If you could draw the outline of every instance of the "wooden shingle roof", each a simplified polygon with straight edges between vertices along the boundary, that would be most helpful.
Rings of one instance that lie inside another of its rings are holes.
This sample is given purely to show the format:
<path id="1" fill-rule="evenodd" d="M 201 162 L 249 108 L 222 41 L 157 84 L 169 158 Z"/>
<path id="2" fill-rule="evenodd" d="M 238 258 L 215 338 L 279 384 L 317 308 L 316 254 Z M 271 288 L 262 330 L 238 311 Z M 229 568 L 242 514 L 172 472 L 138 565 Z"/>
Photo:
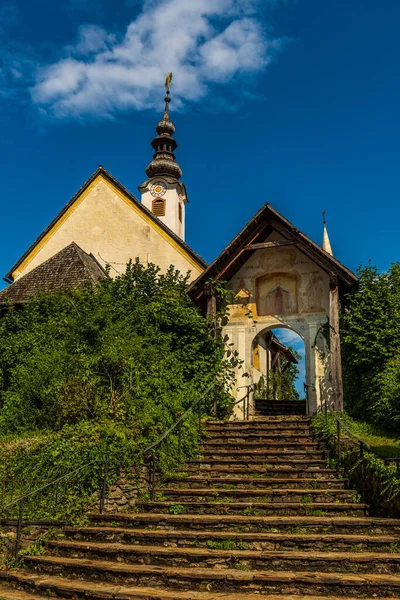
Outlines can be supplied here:
<path id="1" fill-rule="evenodd" d="M 335 274 L 338 278 L 341 291 L 348 291 L 356 286 L 358 279 L 356 275 L 299 230 L 270 205 L 266 203 L 221 253 L 200 275 L 189 287 L 189 295 L 197 301 L 202 297 L 205 283 L 210 280 L 217 280 L 222 279 L 228 282 L 245 263 L 253 252 L 257 250 L 257 244 L 264 242 L 273 231 L 279 233 L 283 239 L 295 246 L 324 270 L 327 274 Z"/>
<path id="2" fill-rule="evenodd" d="M 0 304 L 4 304 L 6 299 L 16 304 L 22 304 L 39 292 L 46 292 L 60 290 L 81 288 L 88 281 L 95 283 L 107 277 L 107 273 L 92 255 L 88 254 L 74 242 L 72 243 L 0 292 Z"/>

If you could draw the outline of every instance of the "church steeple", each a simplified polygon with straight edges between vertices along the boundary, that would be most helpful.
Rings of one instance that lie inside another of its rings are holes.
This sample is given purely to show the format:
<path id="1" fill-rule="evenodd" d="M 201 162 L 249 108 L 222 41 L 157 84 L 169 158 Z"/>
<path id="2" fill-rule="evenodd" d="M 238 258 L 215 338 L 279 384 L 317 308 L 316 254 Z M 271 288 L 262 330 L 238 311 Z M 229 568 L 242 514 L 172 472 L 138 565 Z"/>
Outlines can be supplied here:
<path id="1" fill-rule="evenodd" d="M 173 136 L 175 128 L 170 119 L 169 110 L 170 100 L 170 87 L 173 73 L 169 73 L 165 83 L 166 91 L 164 115 L 156 127 L 157 135 L 152 142 L 155 153 L 151 162 L 146 169 L 146 173 L 149 179 L 138 187 L 142 195 L 142 203 L 157 217 L 177 235 L 184 240 L 185 234 L 185 208 L 188 201 L 185 186 L 180 180 L 182 173 L 181 169 L 176 161 L 174 152 L 178 145 Z"/>
<path id="2" fill-rule="evenodd" d="M 325 209 L 322 214 L 323 216 L 323 225 L 324 229 L 323 232 L 323 236 L 322 249 L 332 256 L 333 256 L 332 248 L 331 245 L 327 229 L 326 220 L 326 214 Z"/>
<path id="3" fill-rule="evenodd" d="M 165 88 L 166 86 L 165 108 L 162 120 L 157 124 L 156 129 L 158 135 L 153 139 L 152 144 L 155 151 L 152 162 L 146 167 L 146 174 L 150 177 L 154 177 L 162 175 L 168 175 L 179 180 L 182 175 L 181 169 L 175 159 L 174 151 L 179 146 L 173 136 L 175 128 L 169 117 L 169 103 L 171 102 L 170 93 L 170 86 L 172 79 L 172 73 L 166 79 Z"/>

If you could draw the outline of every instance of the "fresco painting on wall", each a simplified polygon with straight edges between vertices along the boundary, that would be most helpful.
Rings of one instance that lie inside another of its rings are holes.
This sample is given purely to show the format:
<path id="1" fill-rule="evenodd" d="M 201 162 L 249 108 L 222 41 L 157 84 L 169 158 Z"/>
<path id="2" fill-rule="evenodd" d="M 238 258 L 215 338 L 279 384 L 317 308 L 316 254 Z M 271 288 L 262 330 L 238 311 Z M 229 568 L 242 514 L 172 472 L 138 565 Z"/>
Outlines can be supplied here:
<path id="1" fill-rule="evenodd" d="M 261 316 L 291 314 L 297 313 L 297 281 L 295 276 L 287 274 L 274 274 L 259 278 L 256 282 L 258 314 Z"/>
<path id="2" fill-rule="evenodd" d="M 313 273 L 310 277 L 308 283 L 307 287 L 307 291 L 304 298 L 305 310 L 309 312 L 319 312 L 324 311 L 322 306 L 323 292 L 323 279 L 321 275 Z"/>

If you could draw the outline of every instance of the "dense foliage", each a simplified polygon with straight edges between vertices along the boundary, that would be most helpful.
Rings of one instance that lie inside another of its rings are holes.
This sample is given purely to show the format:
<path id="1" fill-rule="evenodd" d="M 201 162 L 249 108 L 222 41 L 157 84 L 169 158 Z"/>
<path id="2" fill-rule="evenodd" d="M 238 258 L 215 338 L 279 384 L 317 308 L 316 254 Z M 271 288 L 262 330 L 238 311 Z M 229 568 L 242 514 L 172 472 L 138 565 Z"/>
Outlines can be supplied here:
<path id="1" fill-rule="evenodd" d="M 357 442 L 351 442 L 350 438 L 343 437 L 341 445 L 341 463 L 343 475 L 351 489 L 356 489 L 361 493 L 364 487 L 365 500 L 371 507 L 371 514 L 400 518 L 400 479 L 394 464 L 387 465 L 372 451 L 363 451 L 363 459 L 364 477 L 363 472 L 359 446 Z M 337 467 L 338 448 L 337 443 L 337 423 L 332 413 L 325 414 L 321 413 L 312 419 L 311 424 L 317 439 L 325 444 L 329 451 L 329 463 L 331 467 Z M 346 415 L 339 414 L 342 420 L 347 421 Z M 361 501 L 361 494 L 356 500 Z M 353 431 L 352 423 L 348 423 Z M 342 431 L 342 435 L 346 436 L 346 432 Z"/>
<path id="2" fill-rule="evenodd" d="M 379 273 L 377 269 L 370 265 L 359 270 L 360 285 L 358 290 L 347 297 L 348 307 L 342 314 L 341 329 L 345 405 L 349 413 L 357 418 L 366 419 L 398 432 L 400 425 L 400 264 L 394 264 L 387 272 Z"/>
<path id="3" fill-rule="evenodd" d="M 187 279 L 172 268 L 164 275 L 153 264 L 146 268 L 137 263 L 128 265 L 125 275 L 79 290 L 41 295 L 32 299 L 21 310 L 9 306 L 0 318 L 0 433 L 1 447 L 0 488 L 10 500 L 9 477 L 20 482 L 19 492 L 53 478 L 88 461 L 101 460 L 106 456 L 117 465 L 139 460 L 142 450 L 160 437 L 210 384 L 219 381 L 218 405 L 221 416 L 230 408 L 230 398 L 223 390 L 230 377 L 229 365 L 224 359 L 224 341 L 210 336 L 208 323 L 186 294 Z M 181 448 L 187 454 L 196 452 L 199 439 L 196 432 L 197 416 L 192 416 L 184 424 Z M 171 437 L 169 448 L 164 448 L 162 466 L 166 470 L 179 458 L 176 437 Z M 97 485 L 99 468 L 88 473 L 86 498 Z M 10 441 L 17 437 L 32 440 L 29 444 Z M 203 415 L 209 407 L 203 405 Z"/>
<path id="4" fill-rule="evenodd" d="M 301 399 L 296 388 L 297 379 L 300 372 L 296 363 L 288 361 L 286 357 L 282 354 L 281 361 L 281 372 L 269 372 L 268 382 L 264 375 L 259 380 L 255 394 L 255 398 L 263 399 L 267 398 L 272 399 L 291 401 Z M 301 355 L 292 348 L 288 347 L 297 360 L 301 359 Z"/>

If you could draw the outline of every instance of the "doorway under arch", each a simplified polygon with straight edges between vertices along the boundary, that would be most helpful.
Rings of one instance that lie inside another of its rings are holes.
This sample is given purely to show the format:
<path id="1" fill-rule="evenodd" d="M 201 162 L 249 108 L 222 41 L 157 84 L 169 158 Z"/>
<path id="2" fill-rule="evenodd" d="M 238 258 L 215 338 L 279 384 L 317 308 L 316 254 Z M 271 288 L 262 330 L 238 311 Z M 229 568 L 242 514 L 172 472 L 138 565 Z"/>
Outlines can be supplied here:
<path id="1" fill-rule="evenodd" d="M 257 387 L 256 397 L 270 400 L 293 401 L 306 399 L 306 353 L 305 342 L 301 335 L 289 327 L 285 326 L 277 327 L 272 326 L 260 331 L 254 338 L 252 346 L 252 378 Z"/>

